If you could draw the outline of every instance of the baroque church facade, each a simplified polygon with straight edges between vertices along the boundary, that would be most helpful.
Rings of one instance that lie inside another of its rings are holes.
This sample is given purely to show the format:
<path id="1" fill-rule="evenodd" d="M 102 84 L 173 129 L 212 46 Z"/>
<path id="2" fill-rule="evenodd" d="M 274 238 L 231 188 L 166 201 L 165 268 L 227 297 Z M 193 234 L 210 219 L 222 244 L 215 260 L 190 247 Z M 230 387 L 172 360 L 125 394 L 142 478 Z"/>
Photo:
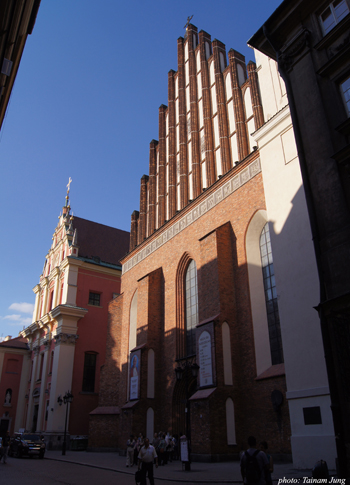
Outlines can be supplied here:
<path id="1" fill-rule="evenodd" d="M 69 183 L 65 204 L 52 237 L 52 244 L 46 256 L 43 270 L 39 282 L 33 289 L 36 296 L 32 324 L 20 332 L 21 341 L 27 342 L 19 384 L 14 391 L 14 397 L 18 395 L 18 402 L 15 415 L 15 432 L 21 429 L 42 434 L 47 442 L 48 449 L 61 449 L 65 426 L 66 406 L 69 406 L 67 429 L 71 438 L 79 437 L 87 442 L 89 414 L 98 404 L 100 369 L 105 359 L 105 344 L 107 336 L 108 302 L 120 292 L 121 266 L 119 260 L 128 251 L 129 233 L 118 229 L 73 216 L 69 200 Z M 64 396 L 68 393 L 73 395 L 73 402 L 69 405 L 65 403 Z M 8 346 L 16 344 L 17 338 L 4 343 L 4 350 L 8 351 Z"/>
<path id="2" fill-rule="evenodd" d="M 178 435 L 185 433 L 190 440 L 193 459 L 222 459 L 235 457 L 246 445 L 246 438 L 253 433 L 259 440 L 267 440 L 271 453 L 291 455 L 299 468 L 312 466 L 321 454 L 332 463 L 335 457 L 334 435 L 329 407 L 329 392 L 317 315 L 313 308 L 317 301 L 317 274 L 302 182 L 285 88 L 273 61 L 262 55 L 246 66 L 244 56 L 232 49 L 226 54 L 225 45 L 189 23 L 185 38 L 178 38 L 178 70 L 168 74 L 168 105 L 159 107 L 159 139 L 150 142 L 149 174 L 141 177 L 140 209 L 131 215 L 130 251 L 122 260 L 121 294 L 110 303 L 105 364 L 101 372 L 98 406 L 90 413 L 89 448 L 123 448 L 129 435 L 141 432 L 151 438 L 159 430 Z"/>

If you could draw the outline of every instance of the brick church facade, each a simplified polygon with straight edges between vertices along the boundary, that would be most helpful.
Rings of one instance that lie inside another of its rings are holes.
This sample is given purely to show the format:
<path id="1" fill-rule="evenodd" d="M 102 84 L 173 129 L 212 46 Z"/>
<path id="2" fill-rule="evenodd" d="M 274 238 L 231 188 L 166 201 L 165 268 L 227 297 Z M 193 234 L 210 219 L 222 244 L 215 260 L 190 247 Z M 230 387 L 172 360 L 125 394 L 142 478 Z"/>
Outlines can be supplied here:
<path id="1" fill-rule="evenodd" d="M 312 312 L 313 290 L 306 291 L 316 280 L 316 269 L 313 258 L 306 209 L 286 96 L 277 74 L 264 60 L 259 67 L 231 49 L 226 56 L 225 45 L 189 24 L 185 38 L 178 38 L 178 72 L 170 71 L 168 79 L 168 105 L 159 107 L 159 140 L 150 142 L 149 174 L 141 178 L 140 209 L 131 215 L 130 252 L 122 259 L 123 271 L 120 295 L 110 303 L 106 361 L 101 371 L 99 405 L 90 415 L 89 448 L 123 448 L 130 433 L 150 436 L 160 430 L 191 438 L 192 458 L 213 460 L 237 457 L 250 434 L 268 441 L 271 453 L 291 455 L 291 427 L 286 374 L 289 368 L 291 386 L 307 388 L 314 387 L 312 382 L 300 383 L 300 368 L 296 370 L 292 350 L 282 339 L 293 341 L 293 324 L 304 346 L 308 345 L 310 334 L 303 338 L 306 319 L 319 346 L 320 337 Z M 327 380 L 322 356 L 316 355 L 320 378 L 317 397 L 310 394 L 307 407 L 318 406 L 327 413 Z M 292 297 L 284 281 L 286 273 L 300 279 Z M 308 359 L 303 346 L 298 362 L 308 374 Z M 272 107 L 270 96 L 274 89 L 277 106 Z M 302 410 L 299 395 L 290 396 Z M 273 253 L 276 247 L 278 257 L 275 264 Z M 278 187 L 280 194 L 276 195 L 271 186 Z M 260 94 L 262 86 L 266 89 L 265 96 Z M 175 370 L 183 377 L 177 380 Z M 197 367 L 198 377 L 192 376 Z M 275 159 L 277 168 L 271 169 Z"/>

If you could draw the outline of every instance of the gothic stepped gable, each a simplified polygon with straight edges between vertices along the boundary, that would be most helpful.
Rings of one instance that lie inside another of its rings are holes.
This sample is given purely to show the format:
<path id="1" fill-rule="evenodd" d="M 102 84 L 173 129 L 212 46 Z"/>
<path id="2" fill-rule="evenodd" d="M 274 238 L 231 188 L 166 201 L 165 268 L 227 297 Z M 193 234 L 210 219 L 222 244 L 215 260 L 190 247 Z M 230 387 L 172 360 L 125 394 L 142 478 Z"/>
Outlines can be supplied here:
<path id="1" fill-rule="evenodd" d="M 246 67 L 244 56 L 231 48 L 228 53 L 228 63 L 225 45 L 216 39 L 211 42 L 211 36 L 189 23 L 185 38 L 178 38 L 178 72 L 170 70 L 168 74 L 168 106 L 163 105 L 159 106 L 159 140 L 150 141 L 149 175 L 144 175 L 141 179 L 140 211 L 133 211 L 131 225 L 130 250 L 132 250 L 197 197 L 255 149 L 251 134 L 263 124 L 263 112 L 259 92 L 256 66 L 251 60 Z"/>

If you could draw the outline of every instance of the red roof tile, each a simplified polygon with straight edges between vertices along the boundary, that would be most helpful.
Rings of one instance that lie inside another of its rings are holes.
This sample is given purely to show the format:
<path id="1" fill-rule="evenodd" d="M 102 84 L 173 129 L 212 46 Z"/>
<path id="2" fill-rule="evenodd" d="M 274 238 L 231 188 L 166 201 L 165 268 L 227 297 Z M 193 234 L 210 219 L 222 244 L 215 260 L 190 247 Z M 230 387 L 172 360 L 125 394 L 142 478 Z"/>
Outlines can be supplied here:
<path id="1" fill-rule="evenodd" d="M 29 349 L 27 341 L 27 339 L 22 337 L 18 337 L 6 341 L 0 342 L 0 347 L 14 348 L 23 349 Z"/>
<path id="2" fill-rule="evenodd" d="M 129 250 L 129 245 L 130 233 L 122 230 L 80 218 L 74 216 L 73 223 L 73 228 L 77 230 L 77 241 L 79 248 L 79 256 L 82 257 L 91 259 L 98 258 L 103 262 L 113 264 L 120 264 L 120 261 Z"/>

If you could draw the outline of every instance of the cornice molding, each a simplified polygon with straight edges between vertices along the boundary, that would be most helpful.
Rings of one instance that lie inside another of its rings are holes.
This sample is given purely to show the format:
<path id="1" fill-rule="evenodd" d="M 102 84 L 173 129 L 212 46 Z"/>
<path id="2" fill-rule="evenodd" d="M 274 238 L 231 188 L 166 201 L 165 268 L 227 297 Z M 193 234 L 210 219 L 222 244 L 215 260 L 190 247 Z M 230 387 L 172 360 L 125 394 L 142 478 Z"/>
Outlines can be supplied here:
<path id="1" fill-rule="evenodd" d="M 29 354 L 30 356 L 31 354 L 31 352 L 28 345 L 28 349 L 23 349 L 12 347 L 5 347 L 0 346 L 0 353 L 17 354 L 24 355 L 24 356 Z"/>
<path id="2" fill-rule="evenodd" d="M 172 239 L 216 206 L 223 200 L 244 185 L 261 172 L 261 167 L 260 160 L 258 157 L 239 172 L 235 171 L 227 178 L 225 177 L 223 184 L 213 190 L 208 190 L 208 194 L 205 198 L 201 197 L 197 204 L 192 205 L 190 210 L 186 211 L 181 218 L 177 219 L 173 224 L 168 225 L 162 230 L 158 232 L 155 238 L 147 244 L 143 245 L 139 250 L 134 250 L 132 257 L 125 262 L 122 267 L 122 274 L 124 274 L 134 267 L 139 263 L 144 260 L 167 242 Z"/>
<path id="3" fill-rule="evenodd" d="M 267 135 L 286 119 L 290 116 L 290 124 L 292 124 L 290 113 L 289 105 L 287 104 L 263 125 L 256 131 L 252 135 L 257 142 L 259 143 L 263 137 L 267 136 Z M 284 126 L 282 131 L 286 130 Z M 261 146 L 258 147 L 261 148 Z"/>
<path id="4" fill-rule="evenodd" d="M 36 284 L 33 288 L 32 292 L 33 291 L 36 295 L 40 290 L 40 284 Z"/>
<path id="5" fill-rule="evenodd" d="M 49 312 L 51 319 L 56 319 L 61 316 L 68 316 L 73 317 L 78 319 L 84 317 L 87 312 L 88 314 L 88 310 L 84 308 L 71 306 L 69 305 L 59 305 Z"/>

